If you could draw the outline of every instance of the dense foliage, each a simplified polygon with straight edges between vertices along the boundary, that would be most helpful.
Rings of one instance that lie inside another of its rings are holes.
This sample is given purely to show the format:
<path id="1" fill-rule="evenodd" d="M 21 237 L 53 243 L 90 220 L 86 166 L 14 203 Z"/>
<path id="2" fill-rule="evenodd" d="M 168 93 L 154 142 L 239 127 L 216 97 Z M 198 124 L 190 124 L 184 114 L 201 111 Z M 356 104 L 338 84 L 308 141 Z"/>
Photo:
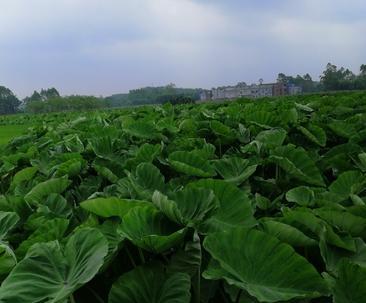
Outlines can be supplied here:
<path id="1" fill-rule="evenodd" d="M 28 97 L 24 98 L 24 100 L 23 100 L 25 103 L 37 101 L 47 101 L 53 98 L 57 98 L 61 96 L 60 95 L 56 88 L 50 88 L 48 89 L 41 89 L 41 91 L 40 92 L 36 91 L 34 91 L 32 95 Z"/>
<path id="2" fill-rule="evenodd" d="M 279 73 L 278 76 L 277 81 L 288 84 L 293 84 L 302 87 L 303 92 L 308 93 L 312 92 L 327 91 L 352 90 L 366 90 L 366 64 L 362 64 L 358 74 L 354 74 L 352 71 L 347 68 L 341 67 L 339 68 L 335 65 L 331 63 L 328 63 L 325 69 L 320 77 L 320 81 L 314 81 L 308 73 L 303 76 L 299 75 L 295 77 L 286 75 L 283 73 Z"/>
<path id="3" fill-rule="evenodd" d="M 146 87 L 138 89 L 130 90 L 128 94 L 118 94 L 110 96 L 105 98 L 108 106 L 113 107 L 119 107 L 135 105 L 160 104 L 169 101 L 170 103 L 175 104 L 191 103 L 190 99 L 192 101 L 198 100 L 200 95 L 201 89 L 177 88 L 173 83 L 168 85 L 159 87 Z"/>
<path id="4" fill-rule="evenodd" d="M 161 87 L 149 87 L 133 90 L 132 90 L 127 94 L 118 94 L 103 98 L 99 98 L 91 96 L 82 96 L 74 95 L 61 97 L 57 90 L 55 88 L 43 89 L 39 92 L 35 91 L 30 97 L 26 97 L 23 101 L 23 107 L 26 113 L 44 113 L 68 111 L 82 111 L 113 107 L 121 107 L 154 104 L 163 104 L 169 102 L 173 104 L 181 104 L 192 103 L 199 98 L 199 90 L 193 89 L 176 88 L 173 84 Z"/>
<path id="5" fill-rule="evenodd" d="M 48 121 L 41 121 L 24 136 L 16 138 L 2 150 L 0 160 L 0 272 L 1 278 L 0 303 L 71 302 L 146 303 L 253 302 L 307 302 L 364 303 L 366 292 L 366 93 L 302 96 L 297 98 L 177 106 L 167 105 L 95 113 L 50 115 Z"/>
<path id="6" fill-rule="evenodd" d="M 80 111 L 93 110 L 100 109 L 106 107 L 106 102 L 101 98 L 90 96 L 85 96 L 71 95 L 73 96 L 59 97 L 53 97 L 49 99 L 45 100 L 37 101 L 28 101 L 25 106 L 25 111 L 29 113 L 47 113 L 51 112 L 74 111 Z"/>
<path id="7" fill-rule="evenodd" d="M 12 114 L 16 112 L 19 105 L 20 105 L 20 101 L 18 99 L 13 93 L 11 90 L 3 86 L 0 86 L 0 115 L 7 114 Z"/>
<path id="8" fill-rule="evenodd" d="M 342 67 L 337 69 L 337 66 L 330 63 L 327 63 L 326 69 L 321 77 L 321 80 L 325 90 L 366 90 L 366 65 L 364 64 L 360 66 L 360 72 L 357 76 L 350 70 Z"/>

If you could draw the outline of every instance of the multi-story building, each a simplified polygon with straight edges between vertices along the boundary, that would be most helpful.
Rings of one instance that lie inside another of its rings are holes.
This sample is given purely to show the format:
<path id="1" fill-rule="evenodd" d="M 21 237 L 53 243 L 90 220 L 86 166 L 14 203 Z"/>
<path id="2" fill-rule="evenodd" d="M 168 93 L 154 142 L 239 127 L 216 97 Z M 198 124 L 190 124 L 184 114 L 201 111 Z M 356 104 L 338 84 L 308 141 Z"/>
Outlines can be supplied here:
<path id="1" fill-rule="evenodd" d="M 254 84 L 248 85 L 244 82 L 240 82 L 235 86 L 226 86 L 214 88 L 210 91 L 203 91 L 201 94 L 201 101 L 208 100 L 213 100 L 234 99 L 242 97 L 253 98 L 257 98 L 277 96 L 292 95 L 298 94 L 302 92 L 302 88 L 291 84 L 287 85 L 283 83 L 273 83 L 263 84 L 262 82 L 259 84 Z"/>
<path id="2" fill-rule="evenodd" d="M 287 91 L 286 84 L 285 84 L 281 82 L 278 82 L 273 84 L 273 96 L 283 96 L 287 94 Z"/>
<path id="3" fill-rule="evenodd" d="M 273 84 L 263 84 L 255 85 L 257 84 L 252 84 L 251 87 L 251 96 L 254 98 L 269 97 L 273 96 Z"/>
<path id="4" fill-rule="evenodd" d="M 202 101 L 207 100 L 211 100 L 212 98 L 212 90 L 202 90 L 200 94 L 200 100 Z"/>

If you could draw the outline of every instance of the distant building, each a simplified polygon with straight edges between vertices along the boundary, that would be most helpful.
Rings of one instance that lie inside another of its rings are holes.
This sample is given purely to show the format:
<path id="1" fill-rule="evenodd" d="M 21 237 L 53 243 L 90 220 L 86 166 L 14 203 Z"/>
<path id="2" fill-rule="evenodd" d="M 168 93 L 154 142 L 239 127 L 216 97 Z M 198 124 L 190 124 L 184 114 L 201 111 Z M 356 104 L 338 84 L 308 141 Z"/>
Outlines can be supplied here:
<path id="1" fill-rule="evenodd" d="M 251 84 L 252 97 L 255 98 L 269 97 L 273 96 L 273 84 L 258 84 L 260 85 L 253 84 L 252 86 Z"/>
<path id="2" fill-rule="evenodd" d="M 288 95 L 297 95 L 302 93 L 302 88 L 298 86 L 296 86 L 293 84 L 288 84 L 287 87 L 287 91 Z"/>
<path id="3" fill-rule="evenodd" d="M 211 100 L 215 100 L 234 99 L 242 97 L 251 98 L 259 98 L 276 96 L 293 95 L 301 93 L 302 91 L 301 87 L 299 87 L 292 85 L 287 85 L 283 83 L 269 83 L 265 84 L 260 81 L 260 84 L 254 84 L 248 85 L 244 82 L 240 82 L 235 86 L 224 86 L 202 91 L 200 98 L 201 101 Z"/>
<path id="4" fill-rule="evenodd" d="M 287 94 L 287 89 L 285 84 L 281 82 L 278 82 L 273 85 L 273 96 L 283 96 Z"/>
<path id="5" fill-rule="evenodd" d="M 201 101 L 210 100 L 212 99 L 212 91 L 210 90 L 203 90 L 200 94 L 200 99 Z"/>

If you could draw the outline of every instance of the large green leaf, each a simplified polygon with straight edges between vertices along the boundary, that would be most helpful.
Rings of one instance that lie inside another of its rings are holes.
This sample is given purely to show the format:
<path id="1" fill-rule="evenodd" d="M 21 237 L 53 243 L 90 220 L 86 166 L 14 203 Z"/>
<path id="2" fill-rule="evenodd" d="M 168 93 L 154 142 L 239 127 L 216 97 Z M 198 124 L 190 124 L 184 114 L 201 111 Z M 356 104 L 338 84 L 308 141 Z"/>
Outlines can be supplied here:
<path id="1" fill-rule="evenodd" d="M 169 162 L 173 169 L 177 171 L 191 176 L 206 177 L 211 177 L 216 174 L 213 167 L 210 165 L 208 161 L 199 156 L 194 152 L 178 151 L 170 154 L 168 158 Z"/>
<path id="2" fill-rule="evenodd" d="M 84 209 L 85 209 L 92 213 L 105 218 L 116 216 L 122 218 L 132 209 L 136 207 L 140 207 L 147 206 L 151 205 L 151 202 L 142 201 L 138 200 L 120 199 L 115 197 L 111 197 L 107 198 L 98 198 L 84 201 L 79 204 Z"/>
<path id="3" fill-rule="evenodd" d="M 137 166 L 135 174 L 130 174 L 129 177 L 132 186 L 137 194 L 138 198 L 143 199 L 150 200 L 155 190 L 163 191 L 165 185 L 164 181 L 164 177 L 160 171 L 157 167 L 150 163 L 142 163 Z"/>
<path id="4" fill-rule="evenodd" d="M 236 131 L 232 128 L 225 124 L 217 120 L 211 120 L 209 124 L 210 128 L 217 138 L 215 142 L 216 145 L 220 145 L 220 146 L 233 144 L 232 143 L 237 139 Z"/>
<path id="5" fill-rule="evenodd" d="M 342 211 L 324 208 L 316 209 L 313 211 L 316 215 L 323 219 L 331 225 L 339 230 L 346 232 L 353 236 L 357 237 L 358 236 L 362 236 L 366 235 L 366 219 L 362 217 L 354 215 L 345 211 Z"/>
<path id="6" fill-rule="evenodd" d="M 361 170 L 362 172 L 366 172 L 366 153 L 364 152 L 359 154 L 358 155 L 358 161 L 355 161 L 357 165 Z"/>
<path id="7" fill-rule="evenodd" d="M 354 169 L 354 165 L 349 161 L 351 157 L 357 157 L 358 153 L 362 152 L 362 147 L 354 143 L 348 142 L 349 143 L 341 144 L 337 145 L 331 148 L 323 155 L 318 163 L 322 170 L 332 169 L 341 172 Z"/>
<path id="8" fill-rule="evenodd" d="M 24 198 L 26 202 L 31 203 L 35 203 L 42 204 L 43 201 L 49 194 L 54 193 L 60 193 L 64 192 L 71 182 L 66 178 L 68 177 L 63 177 L 61 178 L 56 178 L 48 180 L 38 184 L 34 187 L 32 189 Z"/>
<path id="9" fill-rule="evenodd" d="M 210 126 L 212 130 L 217 136 L 228 137 L 234 137 L 235 135 L 234 131 L 229 127 L 221 122 L 216 120 L 214 120 L 210 122 Z"/>
<path id="10" fill-rule="evenodd" d="M 20 218 L 19 217 L 15 212 L 6 212 L 0 211 L 0 240 L 3 240 L 6 236 L 9 230 L 10 230 L 16 225 Z"/>
<path id="11" fill-rule="evenodd" d="M 310 157 L 306 151 L 301 147 L 296 147 L 292 145 L 286 145 L 288 146 L 279 147 L 272 151 L 272 153 L 269 159 L 278 165 L 288 173 L 294 177 L 309 184 L 320 186 L 325 186 L 323 179 L 319 171 L 314 162 Z"/>
<path id="12" fill-rule="evenodd" d="M 10 272 L 12 268 L 16 265 L 17 260 L 15 255 L 12 249 L 9 245 L 5 240 L 9 231 L 16 225 L 20 218 L 16 213 L 12 212 L 6 212 L 0 211 L 0 275 L 6 274 Z"/>
<path id="13" fill-rule="evenodd" d="M 183 240 L 186 229 L 180 229 L 165 218 L 164 214 L 150 207 L 138 207 L 131 210 L 123 217 L 123 221 L 120 227 L 120 232 L 137 246 L 152 252 L 155 253 L 160 253 L 178 244 Z"/>
<path id="14" fill-rule="evenodd" d="M 0 276 L 5 275 L 3 274 L 8 274 L 16 264 L 17 263 L 17 259 L 13 251 L 8 244 L 1 241 L 0 242 Z"/>
<path id="15" fill-rule="evenodd" d="M 231 285 L 226 282 L 224 282 L 224 289 L 225 291 L 229 296 L 231 300 L 230 302 L 241 303 L 257 303 L 259 302 L 255 297 L 251 296 L 245 291 L 233 285 Z"/>
<path id="16" fill-rule="evenodd" d="M 201 147 L 199 149 L 195 149 L 194 152 L 195 154 L 203 159 L 207 160 L 215 158 L 215 152 L 216 148 L 214 145 L 206 143 L 203 143 Z"/>
<path id="17" fill-rule="evenodd" d="M 341 263 L 339 271 L 339 275 L 334 286 L 333 291 L 334 299 L 333 303 L 364 303 L 366 296 L 366 268 L 353 263 L 345 259 Z"/>
<path id="18" fill-rule="evenodd" d="M 178 250 L 171 258 L 168 270 L 169 273 L 181 272 L 188 273 L 192 278 L 196 273 L 200 271 L 201 264 L 202 260 L 202 255 L 200 238 L 197 232 L 194 232 L 192 241 L 188 241 L 185 245 L 183 249 Z"/>
<path id="19" fill-rule="evenodd" d="M 324 147 L 326 145 L 326 141 L 327 139 L 325 131 L 320 127 L 312 124 L 311 124 L 307 126 L 307 128 L 300 126 L 298 128 L 301 133 L 309 140 L 314 143 L 322 147 Z"/>
<path id="20" fill-rule="evenodd" d="M 277 119 L 277 117 L 271 113 L 267 111 L 261 110 L 257 110 L 257 111 L 245 113 L 245 118 L 248 123 L 251 123 L 263 128 L 268 129 L 272 128 L 278 124 Z"/>
<path id="21" fill-rule="evenodd" d="M 119 157 L 119 156 L 116 152 L 114 145 L 114 141 L 111 137 L 110 135 L 105 135 L 103 136 L 96 136 L 89 140 L 89 143 L 96 156 L 103 159 L 114 161 L 118 161 Z"/>
<path id="22" fill-rule="evenodd" d="M 238 185 L 242 183 L 246 180 L 256 171 L 257 165 L 250 165 L 249 160 L 236 157 L 231 157 L 229 158 L 225 158 L 215 161 L 214 164 L 216 171 L 223 177 L 225 181 Z"/>
<path id="23" fill-rule="evenodd" d="M 77 158 L 73 158 L 66 161 L 62 163 L 56 167 L 55 177 L 59 177 L 67 175 L 70 177 L 76 176 L 80 173 L 84 166 L 85 163 L 86 162 Z"/>
<path id="24" fill-rule="evenodd" d="M 284 129 L 280 128 L 281 129 L 274 129 L 266 130 L 261 132 L 256 136 L 255 141 L 259 142 L 260 144 L 269 149 L 277 147 L 282 145 L 286 138 L 287 134 L 287 133 Z"/>
<path id="25" fill-rule="evenodd" d="M 361 238 L 355 238 L 355 244 L 356 248 L 354 253 L 350 251 L 336 247 L 327 243 L 325 238 L 325 234 L 320 237 L 319 246 L 321 255 L 326 265 L 326 268 L 329 273 L 337 274 L 339 269 L 339 265 L 342 260 L 346 258 L 354 263 L 366 268 L 366 245 Z"/>
<path id="26" fill-rule="evenodd" d="M 118 231 L 119 224 L 119 220 L 107 219 L 109 220 L 104 221 L 102 225 L 96 226 L 108 241 L 108 252 L 104 260 L 104 264 L 100 271 L 102 271 L 110 266 L 110 264 L 117 255 L 119 250 L 122 245 L 124 239 L 125 239 Z"/>
<path id="27" fill-rule="evenodd" d="M 323 296 L 328 293 L 327 285 L 312 265 L 304 258 L 296 253 L 292 247 L 279 241 L 278 239 L 260 231 L 240 228 L 228 231 L 220 232 L 208 235 L 204 241 L 204 247 L 219 264 L 220 266 L 209 267 L 203 274 L 206 279 L 224 279 L 229 283 L 246 290 L 249 294 L 255 297 L 262 302 L 273 302 L 284 301 L 299 298 L 311 298 Z"/>
<path id="28" fill-rule="evenodd" d="M 310 210 L 305 208 L 300 209 L 292 210 L 284 210 L 284 216 L 283 223 L 291 225 L 302 231 L 306 235 L 314 239 L 320 239 L 321 236 L 324 235 L 326 242 L 332 245 L 354 252 L 355 250 L 355 245 L 354 240 L 348 237 L 340 237 L 326 221 L 319 218 Z"/>
<path id="29" fill-rule="evenodd" d="M 302 233 L 301 231 L 290 225 L 275 221 L 271 220 L 266 220 L 261 223 L 261 227 L 263 231 L 270 235 L 274 236 L 284 243 L 287 243 L 295 247 L 317 246 L 318 242 Z"/>
<path id="30" fill-rule="evenodd" d="M 179 273 L 174 273 L 169 275 L 165 273 L 163 267 L 157 265 L 155 266 L 150 266 L 138 267 L 131 271 L 121 276 L 113 285 L 109 295 L 108 303 L 190 303 L 190 288 L 191 286 L 189 274 Z"/>
<path id="31" fill-rule="evenodd" d="M 156 190 L 152 198 L 155 205 L 170 219 L 175 222 L 185 226 L 196 226 L 204 220 L 210 213 L 217 208 L 217 201 L 212 190 L 203 188 L 193 188 L 188 187 L 181 191 L 174 193 L 170 199 Z"/>
<path id="32" fill-rule="evenodd" d="M 138 138 L 147 139 L 153 139 L 159 137 L 159 133 L 156 131 L 155 126 L 153 123 L 149 122 L 140 121 L 136 121 L 131 123 L 126 124 L 123 130 L 130 135 Z"/>
<path id="33" fill-rule="evenodd" d="M 329 122 L 328 126 L 335 134 L 341 137 L 346 138 L 350 138 L 356 133 L 356 129 L 354 125 L 351 123 L 344 121 L 334 121 L 330 123 Z"/>
<path id="34" fill-rule="evenodd" d="M 102 234 L 97 229 L 81 229 L 69 238 L 64 248 L 57 241 L 35 244 L 28 252 L 25 258 L 21 262 L 20 261 L 3 282 L 0 288 L 0 302 L 9 303 L 18 303 L 61 302 L 65 299 L 75 290 L 92 279 L 98 271 L 102 264 L 108 249 L 108 243 Z"/>
<path id="35" fill-rule="evenodd" d="M 32 179 L 37 172 L 39 170 L 35 167 L 26 167 L 15 174 L 12 180 L 10 187 L 11 190 L 13 190 L 16 186 L 25 181 L 28 181 Z"/>
<path id="36" fill-rule="evenodd" d="M 78 152 L 80 153 L 84 151 L 84 145 L 82 141 L 80 140 L 79 136 L 75 134 L 73 134 L 65 136 L 63 142 L 66 148 L 69 152 Z"/>
<path id="37" fill-rule="evenodd" d="M 94 162 L 92 166 L 98 174 L 100 176 L 101 176 L 106 179 L 110 182 L 113 183 L 117 183 L 119 179 L 119 177 L 107 167 L 100 165 Z"/>
<path id="38" fill-rule="evenodd" d="M 211 232 L 229 229 L 237 226 L 250 227 L 254 226 L 256 222 L 253 216 L 254 211 L 250 201 L 246 194 L 241 190 L 235 186 L 222 180 L 205 179 L 191 184 L 192 186 L 205 188 L 207 189 L 211 189 L 214 193 L 219 202 L 219 206 L 216 212 L 199 227 L 202 232 Z"/>
<path id="39" fill-rule="evenodd" d="M 302 206 L 311 206 L 314 200 L 315 196 L 313 189 L 312 191 L 309 187 L 303 186 L 299 186 L 301 187 L 297 187 L 290 190 L 286 193 L 286 197 L 287 201 L 296 203 Z"/>
<path id="40" fill-rule="evenodd" d="M 160 153 L 162 148 L 160 144 L 153 145 L 151 144 L 146 143 L 139 147 L 139 148 L 136 152 L 135 158 L 136 162 L 140 163 L 143 162 L 153 162 L 153 161 Z"/>
<path id="41" fill-rule="evenodd" d="M 48 220 L 42 225 L 38 228 L 25 240 L 20 244 L 16 250 L 16 256 L 23 257 L 31 246 L 37 243 L 47 242 L 55 240 L 61 240 L 69 224 L 69 220 L 65 219 L 57 218 L 56 219 Z"/>
<path id="42" fill-rule="evenodd" d="M 348 198 L 352 194 L 357 194 L 366 188 L 366 178 L 358 171 L 347 171 L 338 176 L 338 177 L 329 187 L 330 192 L 338 196 L 339 197 L 338 202 Z"/>

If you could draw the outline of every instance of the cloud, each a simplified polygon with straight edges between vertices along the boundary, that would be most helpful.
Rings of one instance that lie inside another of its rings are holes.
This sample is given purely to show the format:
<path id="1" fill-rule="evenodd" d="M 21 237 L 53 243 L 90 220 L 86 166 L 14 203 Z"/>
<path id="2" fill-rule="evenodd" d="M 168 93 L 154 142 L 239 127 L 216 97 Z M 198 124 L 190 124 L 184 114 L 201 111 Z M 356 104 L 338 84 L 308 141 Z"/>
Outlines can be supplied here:
<path id="1" fill-rule="evenodd" d="M 366 24 L 363 17 L 366 13 L 366 7 L 362 0 L 325 0 L 321 1 L 309 0 L 300 1 L 282 0 L 278 1 L 158 0 L 62 0 L 55 1 L 42 0 L 1 0 L 0 35 L 0 83 L 10 87 L 22 97 L 41 87 L 56 86 L 65 94 L 77 93 L 103 95 L 125 91 L 129 89 L 151 84 L 158 85 L 173 82 L 180 86 L 208 87 L 240 81 L 252 82 L 260 78 L 270 81 L 274 80 L 278 72 L 295 73 L 310 73 L 316 78 L 328 61 L 357 70 L 364 57 L 366 42 L 363 34 Z"/>

